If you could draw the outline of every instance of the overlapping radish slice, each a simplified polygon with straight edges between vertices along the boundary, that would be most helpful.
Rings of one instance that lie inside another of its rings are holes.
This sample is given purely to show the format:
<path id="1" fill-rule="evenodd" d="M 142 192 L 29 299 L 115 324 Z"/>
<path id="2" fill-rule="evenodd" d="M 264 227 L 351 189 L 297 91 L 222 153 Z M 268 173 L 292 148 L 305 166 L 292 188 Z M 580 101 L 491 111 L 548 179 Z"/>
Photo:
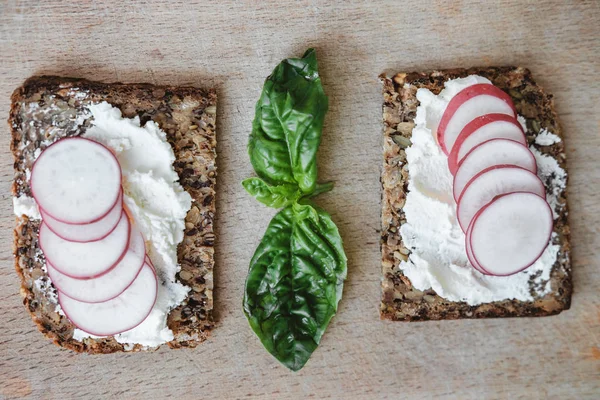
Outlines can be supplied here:
<path id="1" fill-rule="evenodd" d="M 100 220 L 110 212 L 118 201 L 121 190 L 121 169 L 117 160 L 111 151 L 99 143 L 79 137 L 72 137 L 59 140 L 44 150 L 32 167 L 31 180 L 31 188 L 33 196 L 44 213 L 63 223 L 74 224 L 90 223 Z"/>
<path id="2" fill-rule="evenodd" d="M 104 238 L 98 241 L 82 243 L 73 242 L 63 239 L 50 230 L 46 223 L 42 222 L 39 233 L 39 244 L 48 262 L 58 271 L 73 278 L 94 278 L 107 272 L 117 265 L 124 256 L 129 245 L 131 224 L 124 210 L 117 225 L 111 233 Z"/>
<path id="3" fill-rule="evenodd" d="M 479 264 L 473 255 L 470 244 L 470 236 L 472 229 L 473 224 L 470 224 L 470 225 L 465 235 L 466 240 L 465 241 L 465 246 L 468 259 L 471 265 L 471 266 L 483 274 L 488 274 L 488 272 L 483 269 Z"/>
<path id="4" fill-rule="evenodd" d="M 100 240 L 106 237 L 117 225 L 120 219 L 123 210 L 122 191 L 118 200 L 111 211 L 98 221 L 86 224 L 68 224 L 60 221 L 47 214 L 42 209 L 40 212 L 43 220 L 50 230 L 65 240 L 82 243 Z"/>
<path id="5" fill-rule="evenodd" d="M 148 255 L 146 254 L 145 258 L 145 262 L 153 268 L 155 269 L 154 265 L 152 261 Z"/>
<path id="6" fill-rule="evenodd" d="M 144 239 L 140 231 L 135 226 L 131 230 L 129 244 L 129 248 L 120 262 L 108 272 L 98 277 L 90 279 L 76 279 L 63 274 L 57 270 L 49 263 L 47 263 L 47 271 L 53 283 L 59 291 L 73 299 L 83 302 L 94 303 L 107 301 L 121 294 L 135 279 L 139 273 L 145 262 L 145 246 Z"/>
<path id="7" fill-rule="evenodd" d="M 482 143 L 492 139 L 508 139 L 516 141 L 526 146 L 526 136 L 516 118 L 510 115 L 495 113 L 493 114 L 488 114 L 475 118 L 464 127 L 457 138 L 448 157 L 448 164 L 451 174 L 455 173 L 462 159 L 474 148 Z"/>
<path id="8" fill-rule="evenodd" d="M 458 169 L 455 174 L 453 184 L 453 193 L 455 200 L 459 199 L 462 192 L 467 183 L 480 172 L 490 167 L 497 165 L 510 165 L 522 167 L 534 173 L 538 172 L 535 158 L 529 149 L 520 143 L 512 140 L 502 139 L 493 139 L 480 144 L 474 148 L 463 158 Z"/>
<path id="9" fill-rule="evenodd" d="M 512 275 L 530 266 L 541 256 L 550 239 L 553 227 L 552 211 L 544 198 L 532 193 L 518 192 L 500 196 L 480 210 L 473 220 L 469 237 L 471 254 L 478 266 L 487 274 L 501 276 Z"/>
<path id="10" fill-rule="evenodd" d="M 453 195 L 457 203 L 457 218 L 466 239 L 465 247 L 468 259 L 473 267 L 483 274 L 504 276 L 513 274 L 528 267 L 539 258 L 546 246 L 551 234 L 553 221 L 550 207 L 545 200 L 545 186 L 536 175 L 537 167 L 535 158 L 528 148 L 525 133 L 516 118 L 517 114 L 511 99 L 505 92 L 491 84 L 475 84 L 462 90 L 450 100 L 439 122 L 436 134 L 438 143 L 444 153 L 448 155 L 448 167 L 453 176 Z"/>
<path id="11" fill-rule="evenodd" d="M 59 291 L 58 296 L 59 303 L 66 316 L 74 325 L 88 333 L 99 336 L 105 336 L 114 335 L 132 329 L 144 321 L 151 311 L 155 303 L 158 289 L 158 282 L 154 269 L 145 263 L 141 270 L 131 285 L 117 297 L 101 303 L 87 303 L 72 299 Z"/>
<path id="12" fill-rule="evenodd" d="M 485 169 L 476 175 L 465 187 L 458 201 L 457 214 L 458 222 L 465 233 L 476 213 L 497 196 L 518 191 L 533 193 L 541 197 L 545 197 L 545 189 L 544 185 L 538 177 L 533 173 L 524 168 L 515 166 L 499 165 Z"/>
<path id="13" fill-rule="evenodd" d="M 437 129 L 437 134 L 438 142 L 446 155 L 450 153 L 457 138 L 465 126 L 477 117 L 487 114 L 494 113 L 506 114 L 514 118 L 517 116 L 512 100 L 505 92 L 491 84 L 475 84 L 462 90 L 451 99 L 443 114 Z"/>

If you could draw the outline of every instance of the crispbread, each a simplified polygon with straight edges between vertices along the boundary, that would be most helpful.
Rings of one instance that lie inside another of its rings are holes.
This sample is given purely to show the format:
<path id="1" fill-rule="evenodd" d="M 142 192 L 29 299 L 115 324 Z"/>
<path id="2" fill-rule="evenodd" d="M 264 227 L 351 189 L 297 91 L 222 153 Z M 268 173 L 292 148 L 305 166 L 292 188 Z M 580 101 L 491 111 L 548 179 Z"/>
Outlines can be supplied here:
<path id="1" fill-rule="evenodd" d="M 445 80 L 476 74 L 486 77 L 512 97 L 518 113 L 527 119 L 527 142 L 544 154 L 554 157 L 562 168 L 566 170 L 566 158 L 563 140 L 548 146 L 538 146 L 534 139 L 544 128 L 563 139 L 563 135 L 554 107 L 552 95 L 546 93 L 534 81 L 529 70 L 518 67 L 484 67 L 479 68 L 445 70 L 426 73 L 400 73 L 392 77 L 380 76 L 383 83 L 384 161 L 382 175 L 382 227 L 381 238 L 382 260 L 382 300 L 380 308 L 381 319 L 410 321 L 471 318 L 541 316 L 556 314 L 570 307 L 572 290 L 567 199 L 567 189 L 563 190 L 559 195 L 560 210 L 554 226 L 554 243 L 561 246 L 551 273 L 551 292 L 530 302 L 508 300 L 471 306 L 464 302 L 454 302 L 441 298 L 432 288 L 423 292 L 414 288 L 409 280 L 399 268 L 401 261 L 406 260 L 411 251 L 403 246 L 399 228 L 405 220 L 402 210 L 408 189 L 408 174 L 405 149 L 409 144 L 417 108 L 416 90 L 420 88 L 426 88 L 437 94 L 443 89 Z M 548 189 L 551 182 L 544 182 Z"/>
<path id="2" fill-rule="evenodd" d="M 12 135 L 11 149 L 13 153 L 15 174 L 12 192 L 14 196 L 31 195 L 28 180 L 28 175 L 36 153 L 58 138 L 83 134 L 90 126 L 92 117 L 84 111 L 84 106 L 91 103 L 106 101 L 121 110 L 124 117 L 139 116 L 142 124 L 149 120 L 155 121 L 166 134 L 176 156 L 174 167 L 184 188 L 194 199 L 186 218 L 185 238 L 178 248 L 178 260 L 182 268 L 176 278 L 191 289 L 185 301 L 168 314 L 168 325 L 176 338 L 167 344 L 172 348 L 193 347 L 205 340 L 213 327 L 213 292 L 214 239 L 213 222 L 215 213 L 216 149 L 215 121 L 216 117 L 216 91 L 190 87 L 175 87 L 144 84 L 99 83 L 86 80 L 49 76 L 31 77 L 13 93 L 9 122 Z M 21 279 L 21 293 L 26 307 L 41 331 L 58 345 L 80 352 L 99 353 L 143 350 L 142 345 L 124 346 L 111 337 L 100 339 L 87 338 L 80 341 L 73 339 L 74 327 L 56 306 L 56 291 L 50 284 L 44 268 L 44 259 L 37 240 L 39 222 L 22 216 L 16 218 L 14 237 L 15 267 Z"/>

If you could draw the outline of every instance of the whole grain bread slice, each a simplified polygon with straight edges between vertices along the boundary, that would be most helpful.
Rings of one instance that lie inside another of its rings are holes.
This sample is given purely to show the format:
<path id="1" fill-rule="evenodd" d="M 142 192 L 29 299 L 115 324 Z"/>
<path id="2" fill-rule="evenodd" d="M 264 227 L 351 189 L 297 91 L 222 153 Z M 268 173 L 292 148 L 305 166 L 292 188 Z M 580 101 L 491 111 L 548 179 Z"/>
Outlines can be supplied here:
<path id="1" fill-rule="evenodd" d="M 380 76 L 383 83 L 384 160 L 382 174 L 382 226 L 381 239 L 382 261 L 382 297 L 380 313 L 382 319 L 409 321 L 470 318 L 544 316 L 558 313 L 570 307 L 572 289 L 567 199 L 566 187 L 558 193 L 558 217 L 555 221 L 553 243 L 561 246 L 550 276 L 551 292 L 542 296 L 534 295 L 534 301 L 507 300 L 471 306 L 465 302 L 453 302 L 438 296 L 433 289 L 422 291 L 415 289 L 399 267 L 401 262 L 407 260 L 410 252 L 403 244 L 400 232 L 401 225 L 406 221 L 403 210 L 408 189 L 408 173 L 405 148 L 409 146 L 418 102 L 416 95 L 418 88 L 426 88 L 438 95 L 447 80 L 475 74 L 485 77 L 512 97 L 518 114 L 526 118 L 528 144 L 541 152 L 554 158 L 566 172 L 566 158 L 563 140 L 549 145 L 539 146 L 535 138 L 543 132 L 550 132 L 564 139 L 553 103 L 553 96 L 545 92 L 533 79 L 529 70 L 519 67 L 484 67 L 466 69 L 452 69 L 428 72 L 399 73 L 392 77 Z M 547 190 L 555 189 L 549 180 L 545 182 Z M 536 291 L 532 285 L 532 295 Z"/>
<path id="2" fill-rule="evenodd" d="M 178 260 L 182 268 L 176 278 L 181 283 L 192 288 L 184 302 L 169 313 L 166 325 L 174 332 L 174 340 L 168 343 L 170 348 L 194 347 L 206 339 L 213 327 L 213 301 L 214 231 L 216 168 L 216 143 L 215 126 L 217 97 L 215 90 L 204 90 L 193 87 L 158 86 L 145 84 L 100 83 L 86 80 L 49 76 L 31 77 L 13 93 L 9 121 L 12 136 L 11 147 L 14 158 L 14 180 L 12 191 L 13 196 L 31 195 L 28 178 L 35 155 L 58 138 L 81 135 L 91 126 L 92 118 L 85 110 L 88 104 L 105 101 L 120 109 L 125 118 L 139 117 L 142 125 L 149 120 L 155 121 L 166 134 L 176 156 L 174 167 L 184 188 L 193 197 L 193 204 L 187 215 L 184 241 L 178 246 Z M 45 261 L 38 244 L 39 221 L 22 216 L 17 216 L 14 237 L 15 268 L 21 279 L 21 292 L 25 306 L 41 331 L 58 345 L 78 352 L 107 353 L 122 351 L 138 351 L 145 348 L 140 345 L 123 345 L 112 338 L 86 338 L 81 341 L 73 339 L 74 326 L 61 312 L 56 300 L 56 292 L 45 271 Z"/>

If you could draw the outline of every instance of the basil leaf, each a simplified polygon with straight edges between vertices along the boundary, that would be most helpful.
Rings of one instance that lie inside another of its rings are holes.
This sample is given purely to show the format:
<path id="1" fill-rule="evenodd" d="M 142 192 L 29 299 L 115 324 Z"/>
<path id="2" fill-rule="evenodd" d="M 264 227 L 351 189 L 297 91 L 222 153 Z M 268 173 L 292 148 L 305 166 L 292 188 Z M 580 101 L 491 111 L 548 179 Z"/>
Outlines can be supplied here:
<path id="1" fill-rule="evenodd" d="M 316 155 L 321 139 L 324 117 L 328 107 L 328 99 L 324 93 L 318 71 L 315 49 L 310 49 L 299 59 L 291 58 L 283 61 L 277 66 L 265 82 L 261 96 L 256 106 L 255 117 L 248 147 L 251 162 L 257 174 L 271 185 L 291 184 L 296 183 L 303 193 L 312 193 L 315 189 L 317 176 Z"/>
<path id="2" fill-rule="evenodd" d="M 315 197 L 323 193 L 325 193 L 331 191 L 334 187 L 334 182 L 327 182 L 325 183 L 317 183 L 314 192 L 313 191 L 310 195 L 309 194 L 310 198 Z"/>
<path id="3" fill-rule="evenodd" d="M 248 178 L 241 182 L 246 191 L 253 196 L 260 202 L 270 207 L 277 208 L 285 207 L 291 204 L 300 197 L 299 191 L 297 185 L 287 184 L 273 186 L 269 185 L 259 178 Z"/>
<path id="4" fill-rule="evenodd" d="M 326 212 L 313 206 L 295 204 L 282 210 L 274 217 L 252 259 L 245 287 L 244 311 L 252 328 L 268 351 L 287 367 L 295 371 L 302 368 L 319 343 L 329 322 L 337 310 L 347 272 L 347 263 L 338 229 Z"/>

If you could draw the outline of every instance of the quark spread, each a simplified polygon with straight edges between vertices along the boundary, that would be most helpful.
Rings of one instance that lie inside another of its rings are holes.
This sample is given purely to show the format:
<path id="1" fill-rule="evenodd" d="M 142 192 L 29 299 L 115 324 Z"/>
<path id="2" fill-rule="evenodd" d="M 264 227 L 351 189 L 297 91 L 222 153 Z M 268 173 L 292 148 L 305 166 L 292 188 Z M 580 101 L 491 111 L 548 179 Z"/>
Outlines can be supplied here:
<path id="1" fill-rule="evenodd" d="M 456 206 L 452 193 L 453 178 L 448 168 L 447 157 L 442 151 L 434 136 L 446 105 L 453 96 L 464 88 L 477 83 L 491 83 L 486 79 L 476 76 L 447 81 L 441 93 L 437 95 L 426 89 L 417 90 L 418 107 L 411 139 L 412 145 L 406 149 L 409 175 L 408 190 L 404 210 L 406 221 L 399 230 L 404 243 L 411 252 L 407 261 L 401 261 L 400 268 L 417 290 L 433 289 L 440 296 L 451 301 L 463 301 L 471 305 L 511 299 L 533 301 L 530 282 L 532 278 L 537 295 L 543 295 L 550 292 L 550 273 L 558 255 L 559 245 L 549 244 L 540 258 L 533 265 L 521 272 L 505 277 L 483 275 L 470 265 L 465 251 L 465 236 L 458 223 L 456 215 Z M 538 164 L 540 177 L 545 183 L 550 175 L 555 179 L 548 195 L 549 204 L 554 208 L 559 206 L 556 196 L 565 188 L 566 174 L 554 159 L 532 148 Z"/>
<path id="2" fill-rule="evenodd" d="M 83 135 L 104 145 L 113 150 L 122 167 L 123 179 L 124 201 L 146 241 L 147 253 L 155 267 L 160 284 L 156 303 L 149 316 L 138 327 L 114 336 L 118 342 L 127 344 L 126 349 L 132 348 L 135 343 L 148 347 L 154 347 L 174 339 L 173 333 L 166 325 L 167 316 L 170 310 L 176 307 L 186 298 L 189 288 L 177 282 L 175 276 L 180 268 L 177 261 L 177 245 L 183 240 L 186 216 L 191 206 L 192 198 L 178 182 L 179 178 L 173 167 L 175 156 L 173 151 L 166 139 L 166 134 L 151 120 L 141 127 L 139 118 L 127 119 L 122 117 L 120 110 L 104 102 L 88 106 L 88 111 L 93 118 L 92 125 Z M 14 211 L 17 216 L 24 214 L 33 219 L 41 219 L 34 199 L 23 195 L 13 199 Z M 73 337 L 77 340 L 93 336 L 76 328 Z"/>
<path id="3" fill-rule="evenodd" d="M 25 215 L 29 218 L 33 220 L 40 220 L 41 218 L 36 202 L 33 198 L 25 195 L 22 195 L 18 197 L 13 197 L 13 204 L 14 214 L 18 216 Z"/>
<path id="4" fill-rule="evenodd" d="M 541 129 L 535 139 L 535 143 L 542 146 L 547 146 L 552 145 L 561 141 L 560 137 L 550 132 L 547 129 L 543 128 L 545 129 Z"/>

